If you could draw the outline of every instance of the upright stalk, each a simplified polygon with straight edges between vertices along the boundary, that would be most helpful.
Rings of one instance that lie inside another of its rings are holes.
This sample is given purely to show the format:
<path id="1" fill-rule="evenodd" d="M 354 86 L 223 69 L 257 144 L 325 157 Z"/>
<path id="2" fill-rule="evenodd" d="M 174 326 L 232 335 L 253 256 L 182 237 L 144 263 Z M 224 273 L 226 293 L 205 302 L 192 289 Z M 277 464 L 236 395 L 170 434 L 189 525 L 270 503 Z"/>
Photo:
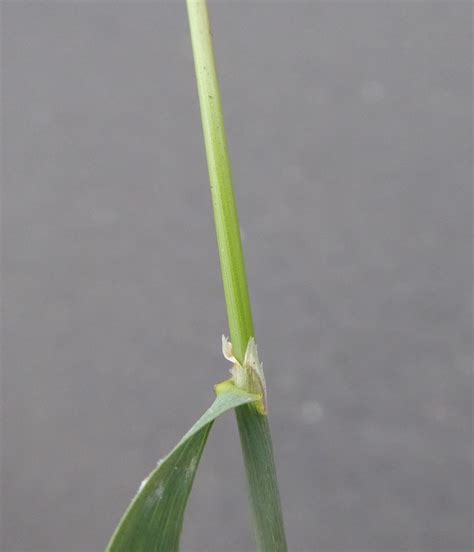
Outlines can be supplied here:
<path id="1" fill-rule="evenodd" d="M 187 0 L 189 18 L 201 114 L 219 253 L 231 340 L 235 357 L 242 363 L 249 338 L 255 336 L 236 205 L 222 109 L 219 84 L 216 69 L 206 0 Z M 249 488 L 258 549 L 267 552 L 284 552 L 287 548 L 270 432 L 267 416 L 259 414 L 253 405 L 245 405 L 236 409 L 236 413 Z"/>

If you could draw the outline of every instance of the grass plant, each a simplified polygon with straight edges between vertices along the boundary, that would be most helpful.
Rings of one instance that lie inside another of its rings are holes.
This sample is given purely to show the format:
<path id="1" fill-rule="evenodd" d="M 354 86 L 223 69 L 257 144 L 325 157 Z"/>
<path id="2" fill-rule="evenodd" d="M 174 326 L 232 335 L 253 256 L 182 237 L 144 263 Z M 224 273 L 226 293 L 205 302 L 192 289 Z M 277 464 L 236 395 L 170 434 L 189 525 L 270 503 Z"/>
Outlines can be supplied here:
<path id="1" fill-rule="evenodd" d="M 217 398 L 211 407 L 194 425 L 171 452 L 164 458 L 144 481 L 122 518 L 107 548 L 107 552 L 168 552 L 178 550 L 185 509 L 204 446 L 215 419 L 229 410 L 235 410 L 246 472 L 257 550 L 267 552 L 285 552 L 287 547 L 267 413 L 267 401 L 265 380 L 257 349 L 243 252 L 222 108 L 207 5 L 206 0 L 187 0 L 188 13 L 204 139 L 209 175 L 213 210 L 231 341 L 223 338 L 223 354 L 232 364 L 230 379 L 215 386 Z"/>

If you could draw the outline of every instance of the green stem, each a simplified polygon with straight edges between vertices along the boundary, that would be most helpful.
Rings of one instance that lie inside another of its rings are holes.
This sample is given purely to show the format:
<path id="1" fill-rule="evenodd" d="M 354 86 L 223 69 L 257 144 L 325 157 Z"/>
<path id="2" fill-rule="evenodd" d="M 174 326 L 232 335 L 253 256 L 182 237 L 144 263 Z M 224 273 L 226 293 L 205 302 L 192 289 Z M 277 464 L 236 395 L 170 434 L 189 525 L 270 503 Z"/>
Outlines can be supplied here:
<path id="1" fill-rule="evenodd" d="M 220 91 L 215 64 L 211 32 L 206 0 L 187 0 L 189 18 L 202 122 L 220 260 L 231 340 L 235 357 L 242 363 L 249 338 L 255 337 L 236 205 L 222 109 Z M 253 406 L 246 405 L 236 409 L 236 413 L 250 493 L 258 549 L 267 552 L 284 552 L 287 548 L 270 432 L 267 417 L 259 414 Z"/>
<path id="2" fill-rule="evenodd" d="M 227 310 L 234 354 L 239 361 L 243 360 L 248 340 L 254 333 L 245 266 L 240 235 L 240 231 L 232 180 L 231 166 L 228 152 L 219 85 L 216 70 L 206 2 L 201 0 L 188 0 L 188 8 L 203 130 L 209 173 L 212 200 Z"/>

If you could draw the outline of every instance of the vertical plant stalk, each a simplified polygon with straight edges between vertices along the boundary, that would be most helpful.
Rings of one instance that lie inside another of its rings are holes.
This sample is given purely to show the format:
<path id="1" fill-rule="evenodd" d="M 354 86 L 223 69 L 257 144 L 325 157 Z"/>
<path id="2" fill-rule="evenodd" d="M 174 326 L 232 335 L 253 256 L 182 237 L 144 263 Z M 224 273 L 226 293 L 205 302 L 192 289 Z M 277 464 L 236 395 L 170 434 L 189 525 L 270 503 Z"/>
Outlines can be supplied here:
<path id="1" fill-rule="evenodd" d="M 255 337 L 236 205 L 222 109 L 220 91 L 215 64 L 211 32 L 206 0 L 187 0 L 187 4 L 196 74 L 197 83 L 215 223 L 224 290 L 233 352 L 238 361 L 242 364 L 249 339 Z M 269 552 L 285 552 L 287 548 L 270 432 L 267 416 L 259 414 L 253 405 L 245 405 L 236 409 L 236 414 L 247 476 L 258 550 Z"/>

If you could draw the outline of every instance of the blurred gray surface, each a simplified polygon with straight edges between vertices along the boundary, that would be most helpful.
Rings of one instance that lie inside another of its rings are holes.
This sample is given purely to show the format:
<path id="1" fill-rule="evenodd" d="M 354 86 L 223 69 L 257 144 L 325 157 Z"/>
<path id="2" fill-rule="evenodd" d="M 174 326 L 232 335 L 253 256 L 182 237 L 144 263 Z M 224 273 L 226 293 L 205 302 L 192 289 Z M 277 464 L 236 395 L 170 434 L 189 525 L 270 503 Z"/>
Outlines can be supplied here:
<path id="1" fill-rule="evenodd" d="M 471 203 L 471 2 L 261 2 L 212 3 L 214 32 L 259 345 L 269 386 L 271 422 L 291 551 L 472 551 Z M 228 368 L 220 353 L 220 335 L 227 330 L 184 2 L 9 2 L 2 4 L 3 66 L 3 317 L 1 473 L 2 551 L 90 552 L 102 549 L 143 477 L 212 401 L 212 384 L 225 378 Z M 215 424 L 191 498 L 182 543 L 184 551 L 248 551 L 253 546 L 237 432 L 232 415 Z"/>

